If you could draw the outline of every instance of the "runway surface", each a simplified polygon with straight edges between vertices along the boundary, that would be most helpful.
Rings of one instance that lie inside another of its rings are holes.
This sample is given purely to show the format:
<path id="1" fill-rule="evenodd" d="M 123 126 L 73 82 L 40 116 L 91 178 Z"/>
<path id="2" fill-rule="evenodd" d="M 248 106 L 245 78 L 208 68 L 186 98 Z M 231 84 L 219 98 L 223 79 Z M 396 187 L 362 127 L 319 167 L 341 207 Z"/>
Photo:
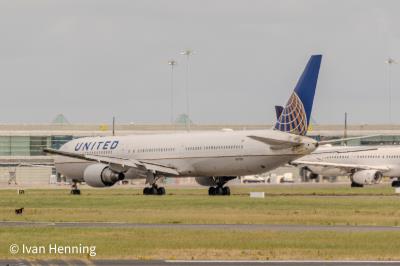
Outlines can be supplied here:
<path id="1" fill-rule="evenodd" d="M 327 231 L 350 232 L 368 232 L 375 231 L 373 232 L 388 231 L 400 231 L 400 226 L 372 226 L 362 225 L 358 226 L 346 225 L 308 225 L 272 224 L 148 224 L 117 222 L 40 222 L 18 221 L 0 221 L 0 227 L 42 227 L 65 228 L 156 228 L 179 229 L 209 229 L 221 230 L 221 229 L 250 231 L 248 230 L 286 231 Z"/>
<path id="2" fill-rule="evenodd" d="M 170 266 L 174 265 L 179 266 L 237 266 L 241 265 L 248 266 L 257 266 L 261 265 L 274 266 L 356 266 L 360 265 L 365 266 L 396 265 L 400 265 L 400 261 L 160 261 L 119 260 L 60 260 L 55 259 L 51 260 L 33 260 L 29 261 L 25 260 L 0 260 L 0 266 L 38 266 L 63 265 L 67 266 L 71 265 L 78 266 L 107 266 L 105 265 L 126 266 L 131 265 L 136 266 L 140 265 L 149 266 Z"/>

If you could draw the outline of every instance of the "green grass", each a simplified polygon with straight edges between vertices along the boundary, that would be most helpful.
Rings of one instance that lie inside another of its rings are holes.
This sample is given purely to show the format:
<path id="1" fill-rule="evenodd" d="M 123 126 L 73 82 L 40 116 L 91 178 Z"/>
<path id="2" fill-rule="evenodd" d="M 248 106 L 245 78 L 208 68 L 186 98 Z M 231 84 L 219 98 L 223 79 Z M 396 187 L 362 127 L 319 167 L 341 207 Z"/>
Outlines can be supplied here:
<path id="1" fill-rule="evenodd" d="M 232 187 L 232 197 L 208 197 L 206 189 L 168 189 L 168 196 L 143 196 L 140 189 L 121 188 L 111 189 L 82 189 L 82 196 L 72 196 L 67 189 L 41 190 L 27 189 L 24 195 L 17 195 L 15 190 L 0 190 L 0 221 L 81 221 L 151 223 L 262 224 L 350 225 L 400 225 L 400 197 L 393 193 L 393 189 L 387 186 L 381 186 L 362 189 L 351 189 L 344 185 L 324 186 L 287 186 Z M 97 249 L 97 258 L 170 259 L 257 259 L 261 260 L 284 259 L 374 259 L 388 260 L 399 259 L 400 232 L 373 232 L 295 231 L 237 230 L 146 228 L 62 228 L 0 227 L 0 258 L 20 258 L 35 259 L 52 257 L 69 259 L 88 258 L 84 255 L 11 255 L 8 250 L 11 243 L 30 245 L 46 245 L 53 243 L 60 245 L 76 245 L 80 244 L 95 245 Z M 267 193 L 265 199 L 252 199 L 247 195 L 251 191 L 263 191 Z M 25 207 L 25 213 L 21 216 L 14 215 L 14 208 Z"/>
<path id="2" fill-rule="evenodd" d="M 81 196 L 71 196 L 68 190 L 59 189 L 55 190 L 27 190 L 25 195 L 17 195 L 14 190 L 0 190 L 0 220 L 7 221 L 21 220 L 30 221 L 95 221 L 149 223 L 169 223 L 244 224 L 311 224 L 334 225 L 400 225 L 400 197 L 394 194 L 392 189 L 384 187 L 361 189 L 352 189 L 342 186 L 334 188 L 328 187 L 307 187 L 277 186 L 273 188 L 266 186 L 254 188 L 232 188 L 234 195 L 230 197 L 209 197 L 204 189 L 196 189 L 168 190 L 168 195 L 162 197 L 156 196 L 143 196 L 138 189 L 86 189 Z M 248 195 L 249 190 L 266 191 L 268 195 L 263 199 L 251 199 Z M 14 208 L 25 207 L 24 215 L 18 217 L 14 213 Z M 346 196 L 357 192 L 359 196 Z M 329 196 L 334 194 L 343 195 L 339 197 Z"/>
<path id="3" fill-rule="evenodd" d="M 398 248 L 400 244 L 400 232 L 394 232 L 339 232 L 287 232 L 214 230 L 170 229 L 129 229 L 87 228 L 83 229 L 47 228 L 0 228 L 0 258 L 23 258 L 27 259 L 58 258 L 74 259 L 79 258 L 90 258 L 84 254 L 78 255 L 74 254 L 65 255 L 47 254 L 31 255 L 25 254 L 11 255 L 8 251 L 10 244 L 40 245 L 47 246 L 55 243 L 60 246 L 83 245 L 96 246 L 96 258 L 151 259 L 251 259 L 262 260 L 285 259 L 321 259 L 325 260 L 340 259 L 360 259 L 389 260 L 400 259 Z"/>

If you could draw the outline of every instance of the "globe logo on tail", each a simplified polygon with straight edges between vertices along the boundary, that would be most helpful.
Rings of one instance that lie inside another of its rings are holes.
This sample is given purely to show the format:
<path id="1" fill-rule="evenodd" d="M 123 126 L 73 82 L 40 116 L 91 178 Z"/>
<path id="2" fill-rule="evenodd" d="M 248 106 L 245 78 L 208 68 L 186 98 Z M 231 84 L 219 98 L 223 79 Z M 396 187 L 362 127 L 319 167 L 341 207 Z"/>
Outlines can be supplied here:
<path id="1" fill-rule="evenodd" d="M 297 92 L 293 92 L 281 114 L 277 120 L 275 125 L 275 129 L 286 132 L 299 135 L 305 135 L 307 131 L 307 118 L 304 106 L 302 102 L 296 93 Z"/>

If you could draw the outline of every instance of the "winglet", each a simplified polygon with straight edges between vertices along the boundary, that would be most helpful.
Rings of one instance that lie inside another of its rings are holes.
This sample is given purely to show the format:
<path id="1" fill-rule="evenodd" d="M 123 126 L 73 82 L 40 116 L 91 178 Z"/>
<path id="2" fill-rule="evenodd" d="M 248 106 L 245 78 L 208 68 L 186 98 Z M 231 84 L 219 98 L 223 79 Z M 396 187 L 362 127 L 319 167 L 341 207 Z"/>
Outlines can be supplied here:
<path id="1" fill-rule="evenodd" d="M 322 55 L 313 55 L 309 60 L 292 94 L 282 112 L 275 125 L 275 129 L 286 132 L 299 135 L 305 135 L 307 131 L 311 114 L 315 92 L 318 78 Z"/>

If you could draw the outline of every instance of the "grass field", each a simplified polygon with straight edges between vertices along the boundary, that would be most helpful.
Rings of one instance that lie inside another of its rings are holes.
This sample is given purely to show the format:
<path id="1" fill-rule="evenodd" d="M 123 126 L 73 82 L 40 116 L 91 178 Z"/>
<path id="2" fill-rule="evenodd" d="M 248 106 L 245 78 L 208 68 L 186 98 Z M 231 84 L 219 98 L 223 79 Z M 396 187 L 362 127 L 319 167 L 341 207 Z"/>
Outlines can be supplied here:
<path id="1" fill-rule="evenodd" d="M 96 246 L 96 258 L 153 259 L 251 259 L 262 260 L 285 259 L 320 259 L 329 260 L 338 259 L 389 260 L 400 259 L 398 248 L 400 244 L 400 232 L 356 232 L 352 233 L 322 232 L 280 232 L 258 231 L 236 231 L 156 229 L 130 229 L 88 228 L 84 229 L 46 228 L 10 228 L 2 229 L 0 231 L 0 258 L 13 258 L 18 257 L 9 253 L 8 249 L 11 243 L 30 245 L 46 245 L 53 243 L 60 245 L 87 245 Z M 46 258 L 89 258 L 85 255 L 57 255 L 53 254 L 25 255 L 19 254 L 19 258 L 35 259 Z"/>
<path id="2" fill-rule="evenodd" d="M 350 225 L 400 225 L 400 197 L 394 194 L 393 189 L 387 186 L 381 186 L 362 189 L 351 189 L 346 186 L 289 186 L 232 187 L 232 197 L 209 197 L 206 193 L 206 189 L 168 189 L 168 196 L 143 196 L 140 189 L 86 189 L 81 196 L 71 196 L 68 190 L 61 189 L 49 190 L 26 190 L 25 195 L 17 195 L 15 190 L 0 190 L 0 220 L 7 221 L 102 221 L 146 223 L 260 224 Z M 128 229 L 108 228 L 14 228 L 0 228 L 0 258 L 13 258 L 8 249 L 11 243 L 37 245 L 53 243 L 74 245 L 84 243 L 97 246 L 97 258 L 181 259 L 352 259 L 399 259 L 400 232 L 345 232 L 323 231 L 291 232 L 258 230 L 254 231 L 197 229 L 135 228 Z M 263 191 L 267 193 L 265 199 L 251 199 L 248 195 L 249 191 Z M 14 208 L 25 207 L 25 213 L 21 216 L 15 216 Z M 48 258 L 49 254 L 32 256 L 23 255 L 24 258 Z"/>
<path id="3" fill-rule="evenodd" d="M 393 193 L 393 189 L 386 187 L 379 187 L 363 189 L 351 189 L 345 186 L 333 187 L 307 187 L 277 186 L 273 188 L 264 186 L 255 188 L 232 188 L 234 195 L 230 197 L 209 197 L 204 189 L 168 189 L 168 196 L 143 196 L 139 189 L 95 189 L 83 190 L 81 196 L 71 196 L 68 190 L 27 190 L 25 195 L 17 195 L 14 190 L 0 190 L 0 220 L 7 221 L 17 220 L 40 221 L 104 221 L 146 223 L 179 223 L 258 224 L 295 224 L 340 225 L 400 225 L 400 197 Z M 252 199 L 247 195 L 250 190 L 265 191 L 268 195 L 263 199 Z M 14 215 L 14 208 L 25 207 L 25 212 L 23 216 Z M 358 196 L 348 196 L 356 192 Z M 343 196 L 338 197 L 330 196 L 334 194 Z"/>

